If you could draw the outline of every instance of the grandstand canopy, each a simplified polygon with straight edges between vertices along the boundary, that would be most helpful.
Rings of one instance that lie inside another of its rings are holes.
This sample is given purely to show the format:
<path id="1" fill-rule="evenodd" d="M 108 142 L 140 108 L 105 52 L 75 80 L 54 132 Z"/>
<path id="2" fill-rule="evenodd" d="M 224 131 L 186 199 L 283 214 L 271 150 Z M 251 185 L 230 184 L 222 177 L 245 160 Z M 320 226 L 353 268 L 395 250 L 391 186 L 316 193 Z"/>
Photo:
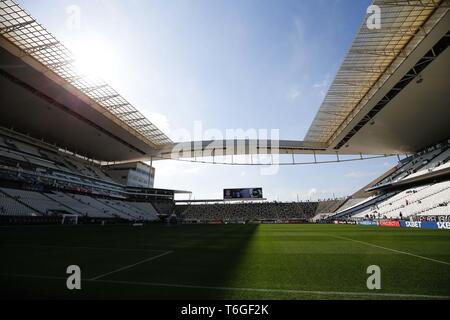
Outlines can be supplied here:
<path id="1" fill-rule="evenodd" d="M 203 141 L 175 144 L 133 106 L 105 82 L 85 76 L 76 69 L 72 53 L 13 0 L 0 1 L 0 125 L 32 136 L 93 159 L 112 162 L 148 159 L 152 156 L 163 158 L 182 155 L 171 151 L 179 148 L 193 156 L 202 156 L 207 150 L 224 154 L 247 154 L 260 153 L 260 145 L 277 147 L 270 150 L 283 154 L 390 154 L 413 153 L 450 137 L 450 112 L 448 94 L 450 90 L 450 52 L 448 48 L 450 24 L 450 0 L 373 0 L 381 9 L 381 29 L 369 30 L 364 22 L 340 68 L 304 141 L 244 141 L 244 149 L 228 152 L 231 144 L 234 150 L 239 141 L 218 141 L 219 145 L 223 144 L 225 151 L 215 147 L 217 142 Z"/>
<path id="2" fill-rule="evenodd" d="M 366 22 L 367 14 L 306 136 L 304 141 L 227 141 L 207 141 L 178 144 L 179 149 L 185 151 L 188 156 L 198 157 L 205 153 L 216 152 L 221 155 L 251 154 L 257 152 L 261 144 L 268 147 L 275 145 L 276 154 L 363 154 L 382 155 L 414 153 L 450 138 L 450 110 L 449 106 L 450 78 L 450 23 L 450 0 L 423 0 L 419 1 L 401 0 L 374 0 L 373 4 L 381 8 L 381 29 L 369 29 Z M 161 153 L 164 157 L 168 156 L 173 148 L 164 148 Z M 172 152 L 172 157 L 179 157 L 179 152 Z M 236 145 L 241 144 L 240 150 L 236 151 Z M 231 145 L 234 150 L 228 150 Z"/>
<path id="3" fill-rule="evenodd" d="M 94 159 L 109 161 L 137 159 L 143 158 L 172 141 L 108 84 L 99 79 L 86 76 L 77 70 L 73 54 L 50 33 L 13 0 L 0 1 L 0 86 L 1 90 L 0 101 L 0 125 L 25 133 Z"/>
<path id="4" fill-rule="evenodd" d="M 415 152 L 450 137 L 450 112 L 448 94 L 450 87 L 450 53 L 448 49 L 450 24 L 449 8 L 450 0 L 431 0 L 411 1 L 401 0 L 376 0 L 372 3 L 381 7 L 381 29 L 369 29 L 365 19 L 345 58 L 306 136 L 305 141 L 325 143 L 332 150 L 348 153 L 358 152 L 365 153 L 390 153 Z"/>

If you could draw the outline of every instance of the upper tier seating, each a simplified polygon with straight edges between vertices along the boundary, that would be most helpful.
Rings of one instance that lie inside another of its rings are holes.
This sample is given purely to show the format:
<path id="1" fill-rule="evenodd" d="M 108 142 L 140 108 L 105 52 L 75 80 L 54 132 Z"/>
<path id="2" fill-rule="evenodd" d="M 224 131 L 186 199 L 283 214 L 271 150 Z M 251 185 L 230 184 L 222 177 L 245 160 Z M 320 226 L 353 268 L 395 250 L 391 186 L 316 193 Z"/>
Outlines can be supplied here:
<path id="1" fill-rule="evenodd" d="M 405 178 L 408 179 L 416 177 L 432 172 L 440 170 L 442 170 L 449 167 L 450 165 L 450 148 L 448 148 L 448 149 L 435 158 L 429 163 L 416 172 L 409 175 L 409 176 Z"/>
<path id="2" fill-rule="evenodd" d="M 381 186 L 405 180 L 414 178 L 433 172 L 446 169 L 450 167 L 450 146 L 448 142 L 437 147 L 433 147 L 421 152 L 414 156 L 410 157 L 408 161 L 402 165 L 394 172 L 377 184 L 376 186 Z"/>

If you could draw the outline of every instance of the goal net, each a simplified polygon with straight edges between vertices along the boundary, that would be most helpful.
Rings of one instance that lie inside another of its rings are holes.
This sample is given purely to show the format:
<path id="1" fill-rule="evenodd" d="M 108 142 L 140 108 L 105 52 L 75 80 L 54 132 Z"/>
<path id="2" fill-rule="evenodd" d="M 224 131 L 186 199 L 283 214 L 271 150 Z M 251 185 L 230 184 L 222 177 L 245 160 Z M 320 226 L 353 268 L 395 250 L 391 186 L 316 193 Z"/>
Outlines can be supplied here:
<path id="1" fill-rule="evenodd" d="M 63 214 L 62 224 L 70 225 L 74 225 L 78 224 L 78 215 L 69 215 L 65 214 L 64 216 Z"/>

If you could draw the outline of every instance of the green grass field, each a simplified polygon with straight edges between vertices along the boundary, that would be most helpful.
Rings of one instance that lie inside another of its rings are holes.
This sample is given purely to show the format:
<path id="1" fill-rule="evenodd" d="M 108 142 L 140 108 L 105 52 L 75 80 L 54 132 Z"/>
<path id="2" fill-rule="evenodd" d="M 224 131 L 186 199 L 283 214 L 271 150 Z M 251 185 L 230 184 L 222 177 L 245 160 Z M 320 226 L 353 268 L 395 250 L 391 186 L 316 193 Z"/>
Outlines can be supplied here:
<path id="1" fill-rule="evenodd" d="M 54 226 L 0 227 L 0 298 L 17 298 L 46 299 L 50 298 L 89 299 L 433 299 L 450 297 L 450 231 L 399 229 L 368 227 L 327 225 L 188 225 L 176 226 L 153 225 L 142 227 L 120 226 Z M 69 291 L 66 287 L 66 268 L 70 265 L 79 265 L 82 272 L 82 291 Z M 369 291 L 366 285 L 366 268 L 372 264 L 381 267 L 381 290 Z"/>

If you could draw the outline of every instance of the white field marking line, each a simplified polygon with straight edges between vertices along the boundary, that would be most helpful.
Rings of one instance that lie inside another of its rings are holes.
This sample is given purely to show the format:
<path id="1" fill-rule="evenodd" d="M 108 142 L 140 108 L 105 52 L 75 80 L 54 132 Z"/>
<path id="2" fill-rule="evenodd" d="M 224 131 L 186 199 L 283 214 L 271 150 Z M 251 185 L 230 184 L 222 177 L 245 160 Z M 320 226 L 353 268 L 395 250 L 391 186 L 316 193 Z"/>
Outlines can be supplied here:
<path id="1" fill-rule="evenodd" d="M 103 250 L 124 251 L 128 251 L 133 252 L 131 251 L 156 252 L 167 252 L 166 250 L 150 249 L 125 248 L 103 247 L 97 247 L 75 246 L 67 246 L 45 245 L 34 245 L 8 244 L 0 244 L 0 248 L 1 246 L 12 247 L 19 247 L 28 248 L 26 247 L 35 248 L 47 248 L 68 249 L 73 249 L 94 250 Z"/>
<path id="2" fill-rule="evenodd" d="M 350 241 L 378 248 L 393 252 L 402 254 L 407 255 L 425 260 L 447 265 L 450 265 L 450 263 L 448 262 L 443 261 L 423 256 L 422 256 L 407 252 L 389 248 L 381 246 L 366 242 L 349 238 L 343 237 L 342 236 L 328 235 L 330 236 L 338 239 Z"/>
<path id="3" fill-rule="evenodd" d="M 140 261 L 134 264 L 128 265 L 112 271 L 110 272 L 99 275 L 88 280 L 94 281 L 92 280 L 99 280 L 99 279 L 109 275 L 117 273 L 137 266 L 142 264 L 159 258 L 170 254 L 174 252 L 172 251 L 166 251 L 166 252 Z"/>
<path id="4" fill-rule="evenodd" d="M 84 282 L 99 283 L 111 284 L 132 285 L 140 286 L 163 287 L 175 288 L 196 289 L 230 291 L 262 292 L 266 293 L 270 292 L 277 293 L 306 294 L 321 295 L 355 296 L 368 296 L 381 297 L 404 298 L 429 299 L 441 299 L 450 300 L 450 296 L 416 294 L 390 293 L 355 292 L 327 291 L 312 291 L 306 290 L 284 289 L 251 288 L 203 286 L 195 285 L 172 284 L 164 283 L 142 282 L 107 280 L 83 279 Z M 0 273 L 0 277 L 32 278 L 37 279 L 60 280 L 67 280 L 63 277 L 43 276 L 20 274 L 6 274 Z"/>

